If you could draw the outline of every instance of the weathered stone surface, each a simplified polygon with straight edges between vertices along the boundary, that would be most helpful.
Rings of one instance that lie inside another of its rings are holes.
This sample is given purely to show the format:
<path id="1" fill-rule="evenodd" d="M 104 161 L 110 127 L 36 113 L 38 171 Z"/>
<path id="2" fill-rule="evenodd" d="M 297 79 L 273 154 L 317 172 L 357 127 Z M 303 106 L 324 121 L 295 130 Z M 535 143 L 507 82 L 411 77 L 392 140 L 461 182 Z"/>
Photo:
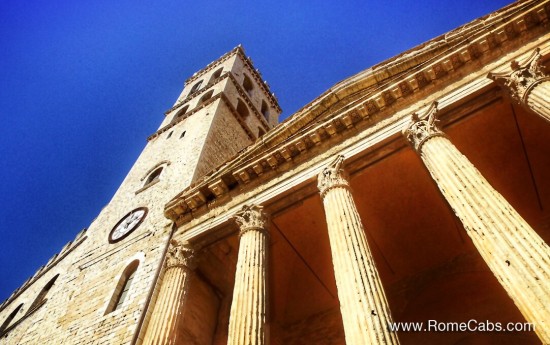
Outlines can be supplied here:
<path id="1" fill-rule="evenodd" d="M 229 320 L 229 332 L 227 345 L 266 345 L 270 343 L 266 317 L 268 300 L 267 291 L 267 277 L 268 225 L 269 221 L 261 206 L 244 206 L 241 212 L 236 215 L 235 219 L 240 228 L 240 240 L 237 267 L 235 278 L 235 284 Z"/>
<path id="2" fill-rule="evenodd" d="M 477 249 L 489 267 L 528 321 L 536 325 L 536 331 L 543 343 L 550 343 L 550 269 L 550 248 L 543 240 L 517 212 L 489 183 L 466 157 L 434 126 L 436 112 L 432 106 L 426 119 L 420 119 L 415 115 L 405 132 L 408 138 L 418 149 L 418 153 L 444 196 L 456 215 L 461 221 Z M 427 136 L 422 135 L 422 146 L 416 144 L 420 127 L 423 133 L 427 128 Z M 429 122 L 432 126 L 420 125 Z"/>
<path id="3" fill-rule="evenodd" d="M 158 344 L 177 344 L 178 340 L 178 332 L 176 332 L 177 327 L 182 317 L 189 292 L 190 282 L 192 271 L 195 265 L 194 250 L 188 243 L 182 243 L 172 240 L 165 261 L 165 271 L 158 296 L 144 337 L 143 344 L 149 345 Z"/>
<path id="4" fill-rule="evenodd" d="M 550 95 L 550 77 L 541 64 L 541 60 L 542 56 L 538 47 L 525 62 L 521 63 L 515 60 L 510 63 L 511 71 L 502 73 L 489 73 L 488 77 L 494 80 L 503 87 L 514 100 L 541 116 L 548 121 L 550 121 L 550 106 L 548 102 Z"/>
<path id="5" fill-rule="evenodd" d="M 351 344 L 398 344 L 397 334 L 388 331 L 388 325 L 391 320 L 390 311 L 374 260 L 370 251 L 362 223 L 358 212 L 355 206 L 343 168 L 344 157 L 338 156 L 333 163 L 323 169 L 318 178 L 318 185 L 323 201 L 326 216 L 335 275 L 345 333 L 346 343 Z"/>

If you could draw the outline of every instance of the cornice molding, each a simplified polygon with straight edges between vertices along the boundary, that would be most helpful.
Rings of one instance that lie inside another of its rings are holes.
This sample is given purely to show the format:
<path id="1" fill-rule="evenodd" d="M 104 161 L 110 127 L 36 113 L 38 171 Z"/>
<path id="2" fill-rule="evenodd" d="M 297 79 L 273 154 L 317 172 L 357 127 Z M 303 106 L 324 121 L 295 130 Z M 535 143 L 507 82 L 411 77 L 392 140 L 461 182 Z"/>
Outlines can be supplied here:
<path id="1" fill-rule="evenodd" d="M 319 191 L 315 184 L 320 171 L 334 161 L 334 157 L 340 155 L 347 156 L 345 170 L 353 176 L 360 173 L 366 168 L 406 148 L 407 144 L 401 132 L 409 121 L 411 113 L 416 111 L 422 113 L 427 109 L 427 104 L 418 102 L 400 109 L 397 113 L 372 125 L 355 129 L 345 136 L 338 136 L 292 161 L 271 172 L 267 173 L 245 187 L 237 186 L 219 198 L 207 202 L 204 206 L 181 216 L 175 224 L 177 237 L 190 241 L 201 241 L 203 246 L 233 231 L 232 218 L 244 205 L 251 204 L 264 205 L 274 216 L 300 203 L 309 196 L 318 195 Z M 479 110 L 502 100 L 502 94 L 497 86 L 481 74 L 474 79 L 456 86 L 456 92 L 448 93 L 437 91 L 432 98 L 437 99 L 442 110 L 441 118 L 444 124 L 448 125 L 468 116 Z"/>
<path id="2" fill-rule="evenodd" d="M 357 126 L 374 125 L 399 109 L 430 95 L 435 87 L 441 89 L 464 78 L 467 74 L 499 59 L 507 51 L 512 51 L 529 39 L 546 34 L 550 9 L 550 1 L 527 1 L 510 5 L 502 10 L 477 21 L 476 29 L 470 29 L 468 24 L 447 34 L 452 36 L 455 43 L 450 47 L 447 42 L 442 54 L 441 44 L 433 40 L 419 47 L 424 59 L 419 61 L 414 49 L 384 63 L 341 82 L 262 137 L 259 141 L 245 149 L 238 157 L 222 166 L 178 195 L 165 206 L 165 216 L 180 225 L 192 219 L 199 209 L 219 206 L 231 190 L 238 187 L 242 191 L 247 190 L 247 184 L 254 180 L 260 181 L 266 176 L 272 177 L 289 169 L 288 164 L 281 170 L 281 166 L 333 137 L 352 130 Z M 332 112 L 335 106 L 345 107 Z M 356 98 L 350 102 L 349 97 Z"/>
<path id="3" fill-rule="evenodd" d="M 229 71 L 227 71 L 221 75 L 217 78 L 211 81 L 207 84 L 200 88 L 196 91 L 188 95 L 165 112 L 165 115 L 169 115 L 171 113 L 175 110 L 181 107 L 192 99 L 200 95 L 201 95 L 207 91 L 214 85 L 218 83 L 222 80 L 226 78 L 229 73 L 232 73 Z"/>
<path id="4" fill-rule="evenodd" d="M 160 129 L 156 132 L 147 138 L 148 142 L 156 138 L 176 125 L 181 122 L 186 118 L 194 114 L 212 103 L 220 98 L 226 104 L 232 113 L 239 123 L 241 127 L 247 134 L 249 138 L 253 141 L 255 140 L 255 136 L 253 134 L 248 128 L 246 124 L 231 103 L 227 98 L 223 92 L 221 92 L 213 96 L 205 102 L 191 111 L 187 113 L 179 119 Z"/>
<path id="5" fill-rule="evenodd" d="M 171 109 L 167 112 L 172 112 L 180 107 L 181 107 L 191 99 L 199 96 L 209 91 L 212 86 L 227 78 L 232 81 L 237 90 L 237 91 L 250 110 L 262 125 L 264 130 L 269 130 L 270 128 L 267 121 L 251 101 L 249 96 L 237 81 L 232 73 L 228 71 L 203 88 L 193 94 L 190 99 L 186 99 L 181 103 Z M 223 91 L 220 92 L 202 104 L 189 111 L 155 132 L 148 137 L 146 141 L 150 141 L 167 131 L 185 119 L 199 111 L 220 97 L 222 97 L 233 113 L 246 131 L 250 139 L 254 141 L 255 137 L 238 114 Z"/>

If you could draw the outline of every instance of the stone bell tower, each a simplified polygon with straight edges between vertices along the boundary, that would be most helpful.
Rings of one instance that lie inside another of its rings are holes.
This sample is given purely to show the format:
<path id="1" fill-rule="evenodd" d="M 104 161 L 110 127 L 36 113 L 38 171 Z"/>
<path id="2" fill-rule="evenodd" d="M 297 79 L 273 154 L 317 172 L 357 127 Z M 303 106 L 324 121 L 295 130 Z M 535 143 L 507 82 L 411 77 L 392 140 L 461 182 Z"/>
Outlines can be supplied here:
<path id="1" fill-rule="evenodd" d="M 232 157 L 277 124 L 281 111 L 275 98 L 242 48 L 238 46 L 189 78 L 176 102 L 167 112 L 158 130 L 147 138 L 147 144 L 114 196 L 85 231 L 67 245 L 0 306 L 0 344 L 34 344 L 38 342 L 61 344 L 82 344 L 95 343 L 134 344 L 138 341 L 139 329 L 147 323 L 150 301 L 155 298 L 154 285 L 161 275 L 161 266 L 173 227 L 163 214 L 165 204 L 179 192 Z"/>
<path id="2" fill-rule="evenodd" d="M 188 79 L 184 88 L 173 107 L 166 112 L 166 117 L 157 132 L 150 137 L 149 141 L 177 140 L 185 139 L 185 152 L 178 150 L 179 159 L 185 161 L 186 169 L 179 174 L 180 182 L 186 185 L 218 166 L 233 156 L 244 147 L 250 144 L 276 124 L 281 111 L 274 96 L 270 92 L 266 83 L 262 80 L 258 70 L 254 69 L 251 60 L 245 56 L 242 47 L 238 46 Z"/>

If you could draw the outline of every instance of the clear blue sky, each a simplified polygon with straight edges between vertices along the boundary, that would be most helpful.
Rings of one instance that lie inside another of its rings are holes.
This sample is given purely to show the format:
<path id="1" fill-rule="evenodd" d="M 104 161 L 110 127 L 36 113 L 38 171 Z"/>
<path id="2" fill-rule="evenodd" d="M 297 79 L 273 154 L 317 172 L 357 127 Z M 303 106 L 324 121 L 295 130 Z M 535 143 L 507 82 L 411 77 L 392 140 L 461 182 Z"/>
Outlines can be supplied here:
<path id="1" fill-rule="evenodd" d="M 0 5 L 0 161 L 0 302 L 5 299 L 79 231 L 90 223 L 109 200 L 144 146 L 146 137 L 154 132 L 180 92 L 185 78 L 241 43 L 277 96 L 286 118 L 339 81 L 410 48 L 508 4 L 512 0 L 338 1 L 245 1 L 97 0 L 91 1 L 1 0 Z"/>

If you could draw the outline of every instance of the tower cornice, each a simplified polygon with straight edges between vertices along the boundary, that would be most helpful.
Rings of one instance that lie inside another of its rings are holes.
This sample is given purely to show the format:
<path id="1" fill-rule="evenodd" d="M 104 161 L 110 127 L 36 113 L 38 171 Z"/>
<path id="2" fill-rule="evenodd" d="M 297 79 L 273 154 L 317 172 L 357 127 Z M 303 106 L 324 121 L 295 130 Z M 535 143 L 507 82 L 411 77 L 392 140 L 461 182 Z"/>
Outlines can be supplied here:
<path id="1" fill-rule="evenodd" d="M 233 83 L 242 99 L 245 101 L 247 105 L 254 115 L 263 126 L 263 130 L 268 131 L 269 129 L 269 124 L 249 98 L 250 97 L 240 84 L 236 80 L 232 72 L 228 71 L 210 83 L 200 90 L 191 94 L 165 113 L 168 114 L 183 106 L 184 104 L 210 90 L 210 87 L 218 83 L 222 80 L 227 78 Z M 155 138 L 159 135 L 167 131 L 185 119 L 194 114 L 205 106 L 211 103 L 214 100 L 203 103 L 204 104 L 193 109 L 169 124 L 161 128 L 151 135 L 146 139 L 149 141 Z M 242 126 L 245 126 L 236 112 L 231 105 L 230 107 Z M 219 93 L 223 95 L 224 101 L 229 104 L 229 102 L 223 91 Z M 255 138 L 249 130 L 245 129 L 252 140 Z M 213 98 L 218 99 L 215 95 Z"/>
<path id="2" fill-rule="evenodd" d="M 224 93 L 220 92 L 209 99 L 199 106 L 180 117 L 175 121 L 166 126 L 165 126 L 158 130 L 147 138 L 148 142 L 156 138 L 161 134 L 166 132 L 177 124 L 181 122 L 185 119 L 201 110 L 205 107 L 217 100 L 220 99 L 226 104 L 231 111 L 233 115 L 237 120 L 242 128 L 247 134 L 250 140 L 255 140 L 255 136 L 248 128 L 244 121 L 238 113 Z"/>

